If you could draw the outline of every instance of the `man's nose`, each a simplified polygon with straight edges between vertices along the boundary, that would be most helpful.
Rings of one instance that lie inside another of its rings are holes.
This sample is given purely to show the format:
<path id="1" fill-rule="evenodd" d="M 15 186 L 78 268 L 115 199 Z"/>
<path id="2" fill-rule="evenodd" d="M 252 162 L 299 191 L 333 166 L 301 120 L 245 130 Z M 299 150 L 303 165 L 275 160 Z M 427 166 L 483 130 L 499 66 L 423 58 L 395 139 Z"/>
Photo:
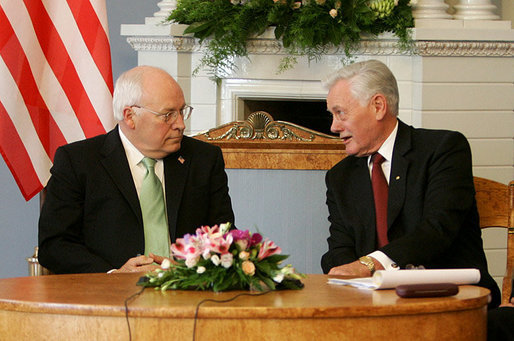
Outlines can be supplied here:
<path id="1" fill-rule="evenodd" d="M 185 129 L 185 124 L 184 119 L 182 115 L 178 115 L 178 116 L 175 122 L 173 122 L 172 127 L 174 129 L 176 129 L 184 131 Z"/>
<path id="2" fill-rule="evenodd" d="M 330 128 L 331 132 L 335 133 L 339 133 L 343 131 L 343 128 L 341 123 L 337 120 L 333 118 L 332 121 L 331 127 Z"/>

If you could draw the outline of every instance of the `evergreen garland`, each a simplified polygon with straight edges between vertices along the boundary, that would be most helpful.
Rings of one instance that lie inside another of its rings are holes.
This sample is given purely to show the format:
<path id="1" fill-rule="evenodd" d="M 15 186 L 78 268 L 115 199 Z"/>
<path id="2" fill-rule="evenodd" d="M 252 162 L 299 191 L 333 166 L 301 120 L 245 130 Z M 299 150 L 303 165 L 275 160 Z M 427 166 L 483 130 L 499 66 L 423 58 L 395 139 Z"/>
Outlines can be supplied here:
<path id="1" fill-rule="evenodd" d="M 246 57 L 248 53 L 246 45 L 248 40 L 261 34 L 269 27 L 274 27 L 275 39 L 280 40 L 289 53 L 282 61 L 280 68 L 285 69 L 292 67 L 296 62 L 296 57 L 306 55 L 311 60 L 317 60 L 329 49 L 334 47 L 343 49 L 342 61 L 346 61 L 357 48 L 363 32 L 375 36 L 384 32 L 392 32 L 399 40 L 399 47 L 405 50 L 412 50 L 409 27 L 413 27 L 412 11 L 408 0 L 305 0 L 301 1 L 289 0 L 178 0 L 177 8 L 167 18 L 168 22 L 188 25 L 185 34 L 190 33 L 202 43 L 207 42 L 207 50 L 195 72 L 206 66 L 217 80 L 235 67 L 234 57 Z"/>

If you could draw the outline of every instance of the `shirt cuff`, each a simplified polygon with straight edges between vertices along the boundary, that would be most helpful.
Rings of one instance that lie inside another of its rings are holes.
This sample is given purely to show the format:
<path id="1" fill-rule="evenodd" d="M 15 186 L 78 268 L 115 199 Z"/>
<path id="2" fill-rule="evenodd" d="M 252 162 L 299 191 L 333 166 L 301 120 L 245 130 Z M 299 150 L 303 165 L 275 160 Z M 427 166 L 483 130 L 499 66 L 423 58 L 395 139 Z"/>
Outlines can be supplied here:
<path id="1" fill-rule="evenodd" d="M 113 273 L 113 272 L 117 270 L 118 269 L 112 269 L 108 271 L 107 274 Z"/>
<path id="2" fill-rule="evenodd" d="M 383 266 L 386 271 L 392 271 L 399 270 L 399 266 L 392 260 L 382 252 L 380 251 L 375 251 L 367 255 L 375 259 Z"/>

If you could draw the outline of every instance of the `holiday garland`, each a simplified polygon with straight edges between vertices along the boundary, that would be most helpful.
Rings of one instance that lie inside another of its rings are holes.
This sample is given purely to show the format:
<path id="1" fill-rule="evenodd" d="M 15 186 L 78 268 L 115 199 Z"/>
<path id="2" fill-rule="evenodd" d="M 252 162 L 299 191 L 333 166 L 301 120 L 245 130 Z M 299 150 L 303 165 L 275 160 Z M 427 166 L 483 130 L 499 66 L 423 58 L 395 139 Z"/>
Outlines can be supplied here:
<path id="1" fill-rule="evenodd" d="M 399 40 L 399 48 L 410 49 L 409 28 L 413 26 L 412 11 L 408 0 L 304 0 L 300 1 L 290 0 L 178 0 L 177 8 L 166 19 L 170 22 L 189 25 L 184 33 L 189 33 L 207 44 L 207 49 L 199 67 L 206 67 L 213 72 L 214 77 L 222 76 L 224 70 L 232 70 L 235 65 L 232 58 L 248 56 L 247 41 L 264 33 L 268 28 L 272 28 L 276 39 L 280 41 L 289 54 L 282 62 L 282 69 L 290 67 L 296 62 L 296 56 L 307 55 L 309 60 L 318 59 L 329 49 L 334 47 L 343 51 L 341 59 L 347 60 L 357 48 L 363 34 L 377 35 L 384 32 L 392 32 Z"/>

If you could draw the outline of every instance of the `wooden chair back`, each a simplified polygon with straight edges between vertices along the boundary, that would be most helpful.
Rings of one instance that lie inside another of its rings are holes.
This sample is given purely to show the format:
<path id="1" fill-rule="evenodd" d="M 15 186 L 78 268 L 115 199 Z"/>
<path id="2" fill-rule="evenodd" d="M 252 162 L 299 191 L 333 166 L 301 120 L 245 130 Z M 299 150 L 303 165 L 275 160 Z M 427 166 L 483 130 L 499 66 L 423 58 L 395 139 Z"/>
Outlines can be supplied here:
<path id="1" fill-rule="evenodd" d="M 507 185 L 487 179 L 478 177 L 474 177 L 477 204 L 480 220 L 480 228 L 498 227 L 507 228 L 507 260 L 506 271 L 503 279 L 502 292 L 502 303 L 508 303 L 511 294 L 514 265 L 514 180 Z"/>

